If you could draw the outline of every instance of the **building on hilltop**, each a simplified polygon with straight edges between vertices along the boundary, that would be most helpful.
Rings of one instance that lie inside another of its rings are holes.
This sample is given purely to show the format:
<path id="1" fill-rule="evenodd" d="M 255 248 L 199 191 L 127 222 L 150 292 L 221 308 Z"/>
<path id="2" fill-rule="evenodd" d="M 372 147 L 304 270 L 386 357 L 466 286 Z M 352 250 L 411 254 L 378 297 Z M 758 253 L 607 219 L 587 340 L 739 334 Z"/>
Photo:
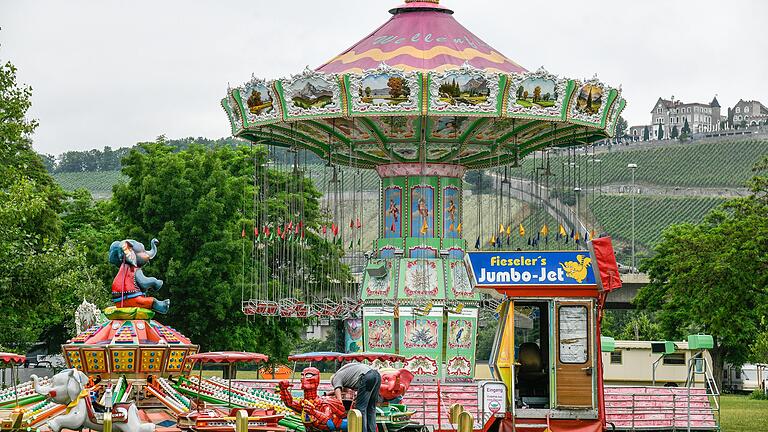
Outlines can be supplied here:
<path id="1" fill-rule="evenodd" d="M 768 108 L 760 102 L 755 100 L 750 100 L 746 101 L 742 99 L 732 108 L 728 110 L 728 122 L 731 127 L 745 127 L 756 126 L 768 123 Z"/>
<path id="2" fill-rule="evenodd" d="M 720 113 L 721 107 L 716 97 L 709 103 L 685 103 L 679 100 L 675 100 L 673 95 L 669 100 L 659 98 L 651 112 L 651 124 L 631 127 L 629 133 L 634 140 L 645 140 L 645 128 L 649 130 L 648 139 L 671 139 L 672 131 L 676 128 L 678 136 L 682 132 L 687 119 L 690 134 L 716 131 L 720 129 L 723 118 Z M 663 132 L 663 136 L 659 136 L 660 128 Z"/>

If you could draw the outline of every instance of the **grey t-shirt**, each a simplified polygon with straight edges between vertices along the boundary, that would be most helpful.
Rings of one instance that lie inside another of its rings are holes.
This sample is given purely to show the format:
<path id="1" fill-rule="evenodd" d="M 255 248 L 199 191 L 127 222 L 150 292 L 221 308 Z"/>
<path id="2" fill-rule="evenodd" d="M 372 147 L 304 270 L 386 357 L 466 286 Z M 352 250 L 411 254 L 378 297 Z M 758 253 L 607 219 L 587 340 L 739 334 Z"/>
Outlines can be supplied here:
<path id="1" fill-rule="evenodd" d="M 373 369 L 369 366 L 362 363 L 348 363 L 338 369 L 336 373 L 331 378 L 331 383 L 334 389 L 339 388 L 346 388 L 357 389 L 360 378 L 366 373 Z"/>

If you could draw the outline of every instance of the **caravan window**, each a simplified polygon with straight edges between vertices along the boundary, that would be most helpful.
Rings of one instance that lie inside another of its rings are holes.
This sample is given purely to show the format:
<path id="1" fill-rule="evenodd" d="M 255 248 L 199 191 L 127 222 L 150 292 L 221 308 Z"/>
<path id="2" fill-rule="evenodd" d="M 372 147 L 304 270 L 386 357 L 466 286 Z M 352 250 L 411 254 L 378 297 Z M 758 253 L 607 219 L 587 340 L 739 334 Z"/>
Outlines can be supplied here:
<path id="1" fill-rule="evenodd" d="M 662 364 L 666 365 L 686 365 L 685 353 L 675 353 L 673 354 L 669 354 L 664 356 Z"/>
<path id="2" fill-rule="evenodd" d="M 617 350 L 610 353 L 610 364 L 621 364 L 623 363 L 623 359 L 622 350 Z"/>

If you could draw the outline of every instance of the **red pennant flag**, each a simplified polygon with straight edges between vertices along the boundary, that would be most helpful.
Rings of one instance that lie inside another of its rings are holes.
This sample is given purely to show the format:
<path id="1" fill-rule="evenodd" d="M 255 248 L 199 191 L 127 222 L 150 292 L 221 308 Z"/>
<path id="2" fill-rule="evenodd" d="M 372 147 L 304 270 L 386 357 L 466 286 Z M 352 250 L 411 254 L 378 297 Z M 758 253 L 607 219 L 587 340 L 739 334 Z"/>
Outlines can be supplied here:
<path id="1" fill-rule="evenodd" d="M 278 237 L 283 237 L 282 233 L 284 232 L 282 231 L 280 226 L 278 226 L 277 229 L 277 233 Z"/>
<path id="2" fill-rule="evenodd" d="M 298 224 L 299 228 L 299 229 L 303 229 L 303 222 L 301 219 Z"/>
<path id="3" fill-rule="evenodd" d="M 263 231 L 265 235 L 265 237 L 269 237 L 270 233 L 270 230 L 268 226 L 265 226 Z"/>
<path id="4" fill-rule="evenodd" d="M 298 235 L 299 231 L 299 227 L 297 224 L 294 228 L 294 234 L 297 235 Z"/>
<path id="5" fill-rule="evenodd" d="M 287 229 L 290 231 L 293 227 L 293 222 L 291 221 L 289 221 L 287 225 Z"/>
<path id="6" fill-rule="evenodd" d="M 334 236 L 338 236 L 338 232 L 339 230 L 337 225 L 334 225 L 333 230 L 333 234 Z"/>
<path id="7" fill-rule="evenodd" d="M 254 226 L 254 236 L 257 237 L 259 236 L 259 231 L 258 227 Z"/>
<path id="8" fill-rule="evenodd" d="M 246 233 L 244 227 L 242 230 L 241 237 L 244 238 L 245 238 Z"/>
<path id="9" fill-rule="evenodd" d="M 322 228 L 322 233 L 324 236 L 327 232 L 327 227 L 325 224 Z"/>
<path id="10" fill-rule="evenodd" d="M 362 226 L 360 219 L 358 218 L 356 222 L 357 224 L 357 228 L 361 228 Z"/>
<path id="11" fill-rule="evenodd" d="M 354 228 L 354 221 L 355 223 L 354 219 L 351 219 L 350 223 L 350 227 L 351 229 Z"/>

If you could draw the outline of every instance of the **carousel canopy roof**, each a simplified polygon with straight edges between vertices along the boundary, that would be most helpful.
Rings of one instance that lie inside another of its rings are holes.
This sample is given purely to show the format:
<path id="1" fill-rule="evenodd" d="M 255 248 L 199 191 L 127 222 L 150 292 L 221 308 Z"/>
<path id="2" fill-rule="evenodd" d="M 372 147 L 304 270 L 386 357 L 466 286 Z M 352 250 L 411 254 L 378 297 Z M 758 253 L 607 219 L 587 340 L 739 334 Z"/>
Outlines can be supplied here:
<path id="1" fill-rule="evenodd" d="M 366 70 L 375 69 L 383 62 L 397 69 L 408 71 L 442 71 L 468 64 L 480 69 L 496 72 L 511 73 L 527 72 L 524 68 L 503 55 L 469 31 L 453 18 L 452 11 L 435 2 L 415 1 L 405 1 L 407 3 L 391 10 L 393 17 L 383 25 L 368 36 L 321 67 L 316 70 L 327 73 L 361 73 Z"/>
<path id="2" fill-rule="evenodd" d="M 322 158 L 340 164 L 369 169 L 389 163 L 452 163 L 473 169 L 514 163 L 529 153 L 548 147 L 583 145 L 613 135 L 618 118 L 625 105 L 619 90 L 596 79 L 570 79 L 554 75 L 543 69 L 529 72 L 488 45 L 456 21 L 450 10 L 431 0 L 408 2 L 391 10 L 392 18 L 364 39 L 317 69 L 305 71 L 287 78 L 267 80 L 254 77 L 243 85 L 229 90 L 222 104 L 229 117 L 233 135 L 258 143 L 312 151 Z"/>
<path id="3" fill-rule="evenodd" d="M 268 361 L 269 357 L 260 353 L 245 352 L 225 351 L 221 351 L 217 352 L 210 352 L 193 354 L 187 358 L 190 361 L 204 363 L 260 363 Z"/>
<path id="4" fill-rule="evenodd" d="M 0 352 L 0 363 L 7 364 L 20 364 L 26 362 L 26 357 L 22 355 L 16 354 L 14 353 Z"/>
<path id="5" fill-rule="evenodd" d="M 102 324 L 91 327 L 70 340 L 68 345 L 124 346 L 123 347 L 135 345 L 147 346 L 156 345 L 192 345 L 191 341 L 177 330 L 153 320 L 111 320 Z"/>

